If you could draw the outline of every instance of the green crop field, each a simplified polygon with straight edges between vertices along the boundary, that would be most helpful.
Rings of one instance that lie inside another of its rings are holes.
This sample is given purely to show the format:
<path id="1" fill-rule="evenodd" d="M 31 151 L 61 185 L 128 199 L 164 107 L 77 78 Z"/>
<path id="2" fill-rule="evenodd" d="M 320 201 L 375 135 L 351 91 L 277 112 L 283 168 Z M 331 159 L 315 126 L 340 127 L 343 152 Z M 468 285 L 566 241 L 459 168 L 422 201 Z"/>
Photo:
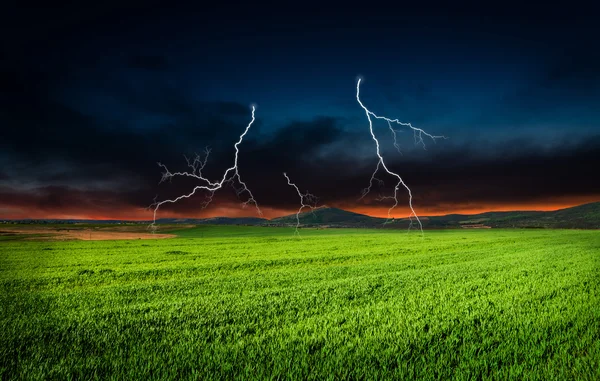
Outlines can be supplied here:
<path id="1" fill-rule="evenodd" d="M 179 231 L 179 238 L 156 240 L 101 241 L 35 241 L 6 236 L 0 243 L 0 379 L 387 379 L 481 379 L 600 380 L 600 231 L 568 230 L 462 230 L 426 231 L 423 238 L 416 232 L 373 230 L 303 230 L 300 238 L 287 228 L 205 226 Z"/>

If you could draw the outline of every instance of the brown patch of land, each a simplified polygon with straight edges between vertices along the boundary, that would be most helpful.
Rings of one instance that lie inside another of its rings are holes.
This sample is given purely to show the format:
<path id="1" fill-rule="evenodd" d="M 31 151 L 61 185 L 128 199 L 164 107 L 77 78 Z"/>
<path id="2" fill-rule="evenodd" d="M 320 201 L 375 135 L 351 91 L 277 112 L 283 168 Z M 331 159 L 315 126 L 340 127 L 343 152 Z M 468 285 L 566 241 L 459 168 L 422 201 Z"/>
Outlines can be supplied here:
<path id="1" fill-rule="evenodd" d="M 16 236 L 21 239 L 34 240 L 120 240 L 143 239 L 163 239 L 176 237 L 176 234 L 162 233 L 155 233 L 149 232 L 147 226 L 85 226 L 85 227 L 74 225 L 70 226 L 16 225 L 18 226 L 2 226 L 0 229 L 0 236 Z M 161 226 L 161 231 L 166 231 L 192 227 L 185 225 L 177 226 Z"/>

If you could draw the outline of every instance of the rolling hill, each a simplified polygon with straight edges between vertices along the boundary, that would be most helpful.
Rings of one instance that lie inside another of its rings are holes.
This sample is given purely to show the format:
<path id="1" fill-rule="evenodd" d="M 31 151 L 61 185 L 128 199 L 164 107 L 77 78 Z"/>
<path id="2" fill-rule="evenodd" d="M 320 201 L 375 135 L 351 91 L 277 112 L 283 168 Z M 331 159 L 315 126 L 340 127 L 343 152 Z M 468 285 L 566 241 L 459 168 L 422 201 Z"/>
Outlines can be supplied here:
<path id="1" fill-rule="evenodd" d="M 600 202 L 596 202 L 554 211 L 521 211 L 499 212 L 489 212 L 473 215 L 460 215 L 456 214 L 432 217 L 428 218 L 424 225 L 431 228 L 463 227 L 480 225 L 495 228 L 571 228 L 594 229 L 600 228 Z"/>
<path id="2" fill-rule="evenodd" d="M 442 216 L 419 216 L 424 228 L 429 229 L 462 228 L 557 228 L 580 229 L 600 229 L 600 201 L 554 211 L 524 211 L 490 212 L 471 215 L 453 214 Z M 299 214 L 300 225 L 304 227 L 334 227 L 404 229 L 409 228 L 410 220 L 406 218 L 388 220 L 330 207 L 324 207 L 311 211 Z M 296 214 L 270 219 L 251 217 L 216 217 L 200 219 L 190 218 L 163 218 L 156 221 L 161 224 L 221 225 L 283 226 L 295 226 L 297 222 Z M 6 223 L 46 224 L 50 223 L 57 224 L 63 223 L 74 224 L 119 224 L 123 223 L 144 224 L 149 224 L 151 221 L 134 221 L 112 220 L 108 221 L 82 220 L 63 220 L 0 220 Z M 413 227 L 415 222 L 413 218 Z"/>
<path id="3" fill-rule="evenodd" d="M 489 212 L 472 215 L 453 214 L 442 216 L 420 217 L 423 227 L 431 229 L 440 228 L 567 228 L 596 229 L 600 228 L 600 202 L 596 202 L 554 211 L 525 211 Z M 302 226 L 356 227 L 403 229 L 409 226 L 410 220 L 405 218 L 392 220 L 385 224 L 386 218 L 372 217 L 335 208 L 323 208 L 310 212 L 300 213 L 300 222 Z M 268 220 L 268 225 L 296 225 L 296 214 Z"/>
<path id="4" fill-rule="evenodd" d="M 322 225 L 340 227 L 372 227 L 376 225 L 382 225 L 387 219 L 381 218 L 373 217 L 336 208 L 327 208 L 319 208 L 311 212 L 304 212 L 299 215 L 300 224 L 304 226 L 318 226 Z M 268 224 L 280 226 L 283 225 L 296 225 L 297 221 L 296 214 L 285 216 L 269 220 Z"/>

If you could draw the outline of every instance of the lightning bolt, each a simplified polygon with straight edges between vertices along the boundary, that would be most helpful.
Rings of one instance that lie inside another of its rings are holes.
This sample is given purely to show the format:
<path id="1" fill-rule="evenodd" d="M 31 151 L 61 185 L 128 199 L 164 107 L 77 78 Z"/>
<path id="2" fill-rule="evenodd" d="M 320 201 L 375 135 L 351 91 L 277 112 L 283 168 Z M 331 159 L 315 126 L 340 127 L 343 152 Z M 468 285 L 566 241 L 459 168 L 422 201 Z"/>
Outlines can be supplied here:
<path id="1" fill-rule="evenodd" d="M 317 209 L 322 207 L 315 207 L 318 200 L 317 197 L 307 192 L 303 194 L 295 183 L 292 183 L 290 179 L 286 173 L 283 173 L 284 177 L 287 179 L 288 185 L 292 186 L 296 191 L 300 199 L 300 203 L 301 205 L 296 214 L 296 218 L 297 222 L 295 230 L 295 234 L 299 236 L 299 231 L 300 221 L 299 216 L 304 208 L 310 208 L 313 213 Z"/>
<path id="2" fill-rule="evenodd" d="M 382 183 L 382 181 L 375 176 L 381 167 L 388 174 L 396 178 L 397 180 L 394 190 L 393 196 L 380 197 L 379 200 L 387 199 L 391 199 L 395 202 L 388 210 L 388 221 L 391 217 L 392 210 L 398 205 L 398 192 L 400 187 L 404 187 L 408 193 L 409 197 L 409 205 L 411 212 L 409 216 L 412 225 L 412 218 L 414 215 L 422 234 L 423 230 L 421 221 L 415 211 L 412 202 L 413 197 L 411 190 L 406 184 L 400 175 L 390 170 L 386 164 L 380 150 L 380 144 L 373 130 L 373 118 L 383 120 L 387 122 L 393 138 L 395 148 L 401 153 L 396 138 L 396 130 L 392 127 L 393 124 L 408 128 L 413 131 L 415 144 L 420 144 L 425 150 L 426 148 L 424 137 L 428 137 L 435 142 L 438 139 L 448 139 L 444 136 L 440 136 L 432 135 L 421 129 L 415 127 L 410 123 L 404 123 L 397 119 L 392 119 L 378 115 L 372 112 L 364 105 L 360 99 L 360 87 L 361 79 L 359 78 L 357 82 L 356 91 L 356 100 L 363 109 L 369 122 L 369 128 L 371 136 L 376 146 L 376 153 L 379 160 L 369 182 L 369 186 L 362 191 L 361 199 L 365 197 L 370 191 L 375 181 Z"/>
<path id="3" fill-rule="evenodd" d="M 398 152 L 398 153 L 402 155 L 402 153 L 399 145 L 397 141 L 397 132 L 403 132 L 401 131 L 395 130 L 392 126 L 390 121 L 388 121 L 388 125 L 393 139 L 393 144 L 396 149 Z"/>
<path id="4" fill-rule="evenodd" d="M 151 206 L 153 210 L 153 221 L 149 228 L 155 231 L 157 213 L 160 207 L 166 204 L 171 204 L 191 197 L 199 191 L 207 191 L 206 199 L 201 207 L 206 208 L 212 200 L 215 192 L 230 182 L 234 188 L 239 198 L 243 193 L 247 193 L 248 199 L 242 203 L 244 207 L 250 204 L 255 206 L 259 215 L 263 215 L 252 193 L 240 176 L 238 164 L 239 152 L 239 146 L 250 129 L 255 120 L 255 106 L 252 105 L 251 120 L 237 141 L 234 145 L 235 151 L 235 156 L 233 165 L 226 170 L 220 180 L 213 182 L 203 176 L 202 171 L 205 168 L 210 152 L 209 148 L 205 149 L 205 154 L 203 159 L 198 155 L 191 161 L 185 157 L 187 163 L 191 170 L 186 172 L 170 172 L 168 168 L 163 164 L 159 162 L 159 167 L 163 169 L 162 177 L 159 183 L 169 180 L 170 181 L 175 177 L 190 177 L 201 181 L 200 185 L 195 186 L 191 192 L 173 199 L 169 199 L 158 202 L 154 202 Z M 235 188 L 235 179 L 240 186 Z"/>

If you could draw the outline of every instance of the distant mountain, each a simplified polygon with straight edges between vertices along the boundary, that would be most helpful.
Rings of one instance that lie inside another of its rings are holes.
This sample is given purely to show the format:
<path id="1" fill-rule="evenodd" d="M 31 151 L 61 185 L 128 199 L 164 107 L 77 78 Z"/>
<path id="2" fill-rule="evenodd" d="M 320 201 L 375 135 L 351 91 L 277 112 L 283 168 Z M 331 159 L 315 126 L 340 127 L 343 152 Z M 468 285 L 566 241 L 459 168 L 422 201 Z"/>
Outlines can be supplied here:
<path id="1" fill-rule="evenodd" d="M 424 228 L 432 229 L 441 228 L 567 228 L 600 229 L 600 202 L 597 202 L 549 212 L 535 211 L 489 212 L 471 215 L 452 214 L 443 216 L 419 217 Z M 314 211 L 300 214 L 300 225 L 305 226 L 354 227 L 382 228 L 393 229 L 407 229 L 412 221 L 407 218 L 386 220 L 385 218 L 372 217 L 335 208 L 323 208 Z M 269 225 L 296 225 L 296 214 L 287 216 L 273 219 L 268 222 Z M 412 222 L 414 227 L 416 223 L 414 218 Z"/>
<path id="2" fill-rule="evenodd" d="M 600 202 L 596 202 L 554 211 L 520 211 L 498 212 L 489 212 L 473 215 L 460 215 L 456 214 L 441 216 L 430 217 L 424 222 L 424 226 L 431 228 L 464 227 L 488 226 L 494 228 L 571 228 L 594 229 L 600 228 Z"/>
<path id="3" fill-rule="evenodd" d="M 459 228 L 563 228 L 600 229 L 600 202 L 596 202 L 549 212 L 533 211 L 489 212 L 471 215 L 452 214 L 443 216 L 419 217 L 425 229 Z M 405 229 L 409 227 L 410 222 L 408 218 L 386 220 L 385 218 L 373 217 L 336 208 L 325 207 L 299 214 L 300 225 L 306 227 L 339 227 Z M 223 225 L 285 226 L 296 226 L 296 214 L 270 219 L 253 217 L 217 217 L 201 219 L 179 218 L 163 218 L 156 221 L 160 224 Z M 66 223 L 75 224 L 120 224 L 124 223 L 141 224 L 150 224 L 150 221 L 101 220 L 103 221 L 87 220 L 27 219 L 29 220 L 10 220 L 0 221 L 9 223 L 56 224 Z M 413 227 L 416 222 L 413 218 Z"/>
<path id="4" fill-rule="evenodd" d="M 561 227 L 575 227 L 596 228 L 600 228 L 600 202 L 596 202 L 550 212 L 552 217 L 557 225 Z"/>
<path id="5" fill-rule="evenodd" d="M 327 208 L 319 208 L 312 211 L 304 212 L 299 215 L 300 225 L 307 226 L 321 226 L 323 225 L 339 227 L 372 227 L 383 224 L 387 219 L 381 218 L 373 217 L 336 208 Z M 297 219 L 296 214 L 286 216 L 272 219 L 268 221 L 268 225 L 297 225 Z"/>

